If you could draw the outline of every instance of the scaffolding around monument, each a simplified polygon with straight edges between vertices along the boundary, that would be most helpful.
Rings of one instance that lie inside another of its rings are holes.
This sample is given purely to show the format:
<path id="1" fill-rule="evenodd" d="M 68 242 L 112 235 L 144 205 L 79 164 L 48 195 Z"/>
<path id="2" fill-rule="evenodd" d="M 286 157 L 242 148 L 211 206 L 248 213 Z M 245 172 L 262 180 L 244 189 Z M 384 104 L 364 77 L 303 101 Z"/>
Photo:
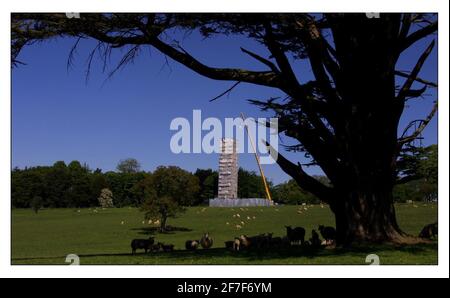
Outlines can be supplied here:
<path id="1" fill-rule="evenodd" d="M 219 166 L 218 189 L 218 198 L 223 199 L 236 199 L 238 196 L 238 175 L 237 152 L 237 142 L 233 139 L 222 139 L 221 146 L 221 152 L 219 160 Z"/>
<path id="2" fill-rule="evenodd" d="M 267 198 L 238 198 L 238 170 L 239 172 L 238 162 L 237 147 L 238 145 L 235 139 L 225 138 L 221 140 L 221 153 L 219 159 L 218 195 L 217 198 L 211 199 L 209 201 L 209 207 L 238 207 L 261 206 L 271 206 L 272 204 L 270 193 L 268 189 L 264 174 L 261 167 L 253 142 L 249 136 L 253 148 L 255 152 L 255 156 L 261 173 L 264 185 L 266 190 Z"/>

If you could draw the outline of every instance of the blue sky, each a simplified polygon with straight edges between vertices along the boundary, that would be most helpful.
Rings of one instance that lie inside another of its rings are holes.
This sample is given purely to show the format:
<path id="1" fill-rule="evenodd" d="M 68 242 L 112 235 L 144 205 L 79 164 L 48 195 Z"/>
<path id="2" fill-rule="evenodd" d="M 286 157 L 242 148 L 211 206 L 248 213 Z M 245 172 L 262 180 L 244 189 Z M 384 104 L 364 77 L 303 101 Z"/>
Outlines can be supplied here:
<path id="1" fill-rule="evenodd" d="M 229 95 L 213 102 L 208 101 L 230 87 L 232 83 L 215 81 L 200 76 L 173 61 L 167 66 L 164 57 L 153 49 L 145 48 L 134 62 L 115 74 L 111 79 L 107 79 L 107 73 L 102 73 L 102 64 L 95 58 L 89 80 L 86 84 L 86 59 L 95 42 L 87 40 L 81 42 L 73 67 L 67 71 L 67 57 L 75 40 L 66 38 L 33 45 L 24 49 L 18 60 L 28 63 L 12 70 L 12 166 L 19 167 L 42 165 L 50 165 L 59 160 L 85 162 L 93 169 L 113 170 L 120 159 L 132 157 L 140 161 L 144 170 L 150 171 L 159 165 L 176 165 L 193 172 L 197 168 L 218 168 L 218 158 L 217 154 L 174 154 L 169 150 L 170 139 L 175 132 L 169 130 L 171 119 L 178 117 L 192 118 L 192 109 L 202 109 L 202 118 L 211 117 L 238 117 L 241 112 L 251 117 L 272 116 L 247 103 L 248 98 L 265 99 L 279 94 L 278 90 L 245 84 L 241 84 Z M 265 56 L 267 52 L 259 45 L 242 37 L 220 37 L 204 40 L 195 34 L 182 40 L 183 47 L 207 64 L 219 67 L 239 67 L 260 70 L 261 66 L 240 51 L 240 45 Z M 436 90 L 428 89 L 425 99 L 416 100 L 406 109 L 401 122 L 403 128 L 410 120 L 425 117 L 436 98 Z M 398 69 L 410 70 L 430 39 L 426 39 L 409 49 L 400 59 Z M 437 82 L 437 54 L 435 49 L 424 66 L 420 76 Z M 277 184 L 290 178 L 275 165 L 265 165 L 264 169 L 269 179 Z M 424 145 L 437 143 L 437 121 L 436 116 L 424 132 Z M 308 62 L 294 62 L 299 80 L 303 82 L 311 79 L 311 71 Z M 239 154 L 239 165 L 247 169 L 257 171 L 253 154 Z M 305 161 L 299 155 L 290 153 L 285 155 L 294 161 Z M 110 66 L 114 66 L 120 57 L 120 51 L 112 56 Z M 321 174 L 320 169 L 313 167 L 306 169 L 310 174 Z"/>

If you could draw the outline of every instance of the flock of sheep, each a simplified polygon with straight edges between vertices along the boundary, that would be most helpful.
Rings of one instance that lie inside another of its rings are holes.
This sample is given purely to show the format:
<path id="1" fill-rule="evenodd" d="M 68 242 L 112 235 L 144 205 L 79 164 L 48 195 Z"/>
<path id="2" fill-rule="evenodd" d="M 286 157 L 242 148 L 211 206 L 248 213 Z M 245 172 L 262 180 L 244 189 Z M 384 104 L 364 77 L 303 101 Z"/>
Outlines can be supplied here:
<path id="1" fill-rule="evenodd" d="M 324 240 L 321 240 L 319 234 L 313 229 L 309 241 L 305 239 L 306 230 L 302 227 L 297 227 L 285 226 L 286 230 L 286 237 L 273 237 L 273 233 L 266 233 L 254 236 L 241 235 L 233 240 L 225 242 L 225 248 L 233 251 L 250 250 L 250 249 L 285 248 L 294 245 L 308 246 L 314 248 L 318 248 L 333 245 L 336 239 L 336 230 L 332 227 L 320 225 L 318 230 Z M 135 239 L 131 241 L 132 254 L 135 254 L 137 249 L 143 249 L 145 253 L 152 252 L 170 252 L 174 250 L 174 244 L 165 244 L 160 242 L 156 243 L 153 236 L 148 239 Z M 187 240 L 185 243 L 185 249 L 190 251 L 197 250 L 200 246 L 204 249 L 208 249 L 212 247 L 214 242 L 211 236 L 207 232 L 198 240 Z M 426 225 L 419 235 L 419 237 L 429 239 L 437 237 L 438 231 L 437 223 Z"/>
<path id="2" fill-rule="evenodd" d="M 161 252 L 159 251 L 169 252 L 173 251 L 175 245 L 171 244 L 166 244 L 159 242 L 155 244 L 154 237 L 149 237 L 149 239 L 136 239 L 132 240 L 131 244 L 132 252 L 133 256 L 135 254 L 137 249 L 144 249 L 145 253 L 152 252 Z"/>
<path id="3" fill-rule="evenodd" d="M 305 239 L 306 230 L 301 227 L 292 228 L 291 226 L 286 226 L 286 237 L 273 237 L 273 233 L 266 233 L 254 236 L 241 235 L 233 240 L 225 242 L 225 248 L 233 251 L 237 251 L 253 249 L 278 248 L 285 248 L 293 245 L 310 246 L 314 248 L 319 248 L 323 246 L 333 245 L 336 238 L 336 230 L 332 227 L 319 226 L 319 231 L 324 240 L 321 240 L 318 233 L 314 230 L 312 230 L 312 236 L 307 242 Z M 135 239 L 131 241 L 132 254 L 135 254 L 137 249 L 143 249 L 145 253 L 152 252 L 171 252 L 174 248 L 173 244 L 156 243 L 153 236 L 148 239 Z M 187 240 L 185 243 L 185 249 L 190 251 L 197 250 L 200 246 L 204 249 L 210 249 L 213 245 L 213 238 L 207 233 L 205 233 L 200 240 Z"/>
<path id="4" fill-rule="evenodd" d="M 132 254 L 135 254 L 137 249 L 144 249 L 145 253 L 152 252 L 170 252 L 174 250 L 174 244 L 166 244 L 159 242 L 155 244 L 155 241 L 153 235 L 147 239 L 135 239 L 131 241 Z M 208 233 L 205 233 L 200 240 L 186 240 L 185 246 L 186 250 L 196 250 L 200 244 L 201 248 L 207 249 L 211 248 L 213 244 L 213 240 Z"/>
<path id="5" fill-rule="evenodd" d="M 241 235 L 233 240 L 225 242 L 225 248 L 235 251 L 254 249 L 259 249 L 274 248 L 276 249 L 289 247 L 293 245 L 309 246 L 317 248 L 334 244 L 336 236 L 336 230 L 332 227 L 319 226 L 319 231 L 324 239 L 324 241 L 320 240 L 319 234 L 314 230 L 312 230 L 312 236 L 309 241 L 305 240 L 306 229 L 299 227 L 293 228 L 290 226 L 286 226 L 286 237 L 273 237 L 273 233 L 266 233 L 254 236 Z"/>

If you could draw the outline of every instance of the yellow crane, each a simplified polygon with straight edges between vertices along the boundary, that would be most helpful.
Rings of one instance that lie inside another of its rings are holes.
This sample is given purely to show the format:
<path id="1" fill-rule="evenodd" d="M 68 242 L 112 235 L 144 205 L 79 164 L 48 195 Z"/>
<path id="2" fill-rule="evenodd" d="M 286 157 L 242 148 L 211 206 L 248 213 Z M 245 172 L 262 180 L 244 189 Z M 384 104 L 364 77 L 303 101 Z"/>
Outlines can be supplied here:
<path id="1" fill-rule="evenodd" d="M 251 135 L 245 121 L 246 121 L 246 119 L 243 113 L 241 113 L 241 117 L 243 120 L 243 124 L 246 130 L 255 156 L 263 182 L 266 194 L 266 198 L 271 202 L 272 202 L 272 198 L 270 192 L 264 173 L 262 167 L 260 163 L 260 160 L 256 150 L 256 148 Z"/>

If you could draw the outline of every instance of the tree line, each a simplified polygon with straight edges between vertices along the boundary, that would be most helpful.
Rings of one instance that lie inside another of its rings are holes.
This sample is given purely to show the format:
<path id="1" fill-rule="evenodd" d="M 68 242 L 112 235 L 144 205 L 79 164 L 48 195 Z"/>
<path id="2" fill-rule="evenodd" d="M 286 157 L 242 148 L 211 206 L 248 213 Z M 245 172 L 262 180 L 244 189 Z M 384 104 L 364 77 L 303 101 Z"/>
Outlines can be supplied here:
<path id="1" fill-rule="evenodd" d="M 104 189 L 109 190 L 112 194 L 113 203 L 115 207 L 133 206 L 142 206 L 148 195 L 146 189 L 152 177 L 164 171 L 165 175 L 170 175 L 176 179 L 184 177 L 194 186 L 189 199 L 184 205 L 191 206 L 200 205 L 217 196 L 218 190 L 218 172 L 211 169 L 198 169 L 193 173 L 184 170 L 173 166 L 157 168 L 153 173 L 141 171 L 139 163 L 134 159 L 127 159 L 119 162 L 116 171 L 104 172 L 100 169 L 91 170 L 88 165 L 75 160 L 67 164 L 63 161 L 57 161 L 51 166 L 44 166 L 28 167 L 21 169 L 16 167 L 12 171 L 12 208 L 29 208 L 37 205 L 48 208 L 82 208 L 100 206 L 99 197 Z M 246 198 L 265 197 L 265 192 L 261 177 L 254 172 L 241 169 L 239 171 L 239 187 L 238 191 L 239 197 Z M 180 185 L 181 191 L 186 193 L 187 185 Z M 162 184 L 170 184 L 170 181 L 158 181 Z"/>
<path id="2" fill-rule="evenodd" d="M 57 161 L 51 166 L 45 166 L 27 167 L 23 169 L 16 168 L 12 169 L 12 208 L 29 208 L 34 206 L 50 208 L 78 208 L 99 206 L 99 200 L 102 190 L 107 189 L 112 193 L 112 200 L 115 207 L 133 206 L 140 207 L 149 196 L 147 188 L 155 188 L 149 181 L 160 173 L 178 179 L 183 176 L 190 183 L 192 191 L 186 191 L 188 185 L 180 184 L 181 193 L 188 193 L 189 199 L 184 201 L 182 205 L 191 206 L 206 204 L 208 199 L 217 197 L 218 189 L 218 172 L 211 169 L 198 169 L 193 173 L 184 170 L 173 166 L 157 168 L 153 173 L 141 171 L 139 162 L 134 159 L 127 159 L 119 162 L 116 171 L 104 172 L 100 169 L 91 170 L 87 164 L 82 164 L 78 161 L 73 161 L 68 164 L 62 161 Z M 404 157 L 399 169 L 407 177 L 414 177 L 396 186 L 394 190 L 394 197 L 397 202 L 416 201 L 437 201 L 437 174 L 437 145 L 432 145 L 418 150 L 414 153 Z M 318 197 L 300 188 L 294 179 L 275 185 L 269 181 L 269 188 L 275 202 L 282 204 L 313 204 L 321 202 Z M 265 191 L 261 177 L 254 172 L 240 168 L 238 175 L 238 197 L 243 198 L 265 198 Z M 330 183 L 325 176 L 315 176 L 315 179 L 326 185 Z M 160 179 L 159 184 L 175 184 L 169 181 Z"/>

